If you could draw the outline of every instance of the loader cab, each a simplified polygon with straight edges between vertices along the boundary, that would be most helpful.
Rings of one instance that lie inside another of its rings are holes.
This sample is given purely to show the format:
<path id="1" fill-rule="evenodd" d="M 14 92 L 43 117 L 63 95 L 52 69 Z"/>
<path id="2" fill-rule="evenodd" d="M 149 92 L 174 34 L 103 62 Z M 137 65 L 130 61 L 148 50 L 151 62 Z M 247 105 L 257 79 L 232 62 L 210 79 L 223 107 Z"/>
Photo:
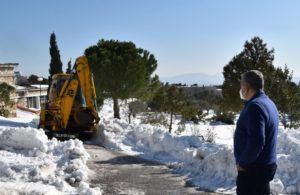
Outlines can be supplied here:
<path id="1" fill-rule="evenodd" d="M 69 79 L 70 79 L 71 75 L 69 74 L 54 74 L 52 78 L 52 83 L 50 87 L 49 94 L 49 101 L 50 105 L 54 105 L 56 100 L 60 93 L 62 89 L 65 82 Z"/>

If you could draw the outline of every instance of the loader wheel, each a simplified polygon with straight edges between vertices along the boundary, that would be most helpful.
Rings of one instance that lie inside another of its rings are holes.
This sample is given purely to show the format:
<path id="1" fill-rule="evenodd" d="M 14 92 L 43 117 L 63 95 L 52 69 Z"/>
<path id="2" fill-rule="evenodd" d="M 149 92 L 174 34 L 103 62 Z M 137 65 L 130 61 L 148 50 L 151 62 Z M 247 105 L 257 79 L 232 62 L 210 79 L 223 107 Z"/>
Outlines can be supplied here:
<path id="1" fill-rule="evenodd" d="M 47 136 L 49 140 L 53 138 L 53 134 L 52 131 L 48 130 L 49 129 L 44 129 L 44 131 Z"/>
<path id="2" fill-rule="evenodd" d="M 81 132 L 78 138 L 82 141 L 87 141 L 92 139 L 96 134 L 97 133 L 89 131 L 87 132 Z"/>

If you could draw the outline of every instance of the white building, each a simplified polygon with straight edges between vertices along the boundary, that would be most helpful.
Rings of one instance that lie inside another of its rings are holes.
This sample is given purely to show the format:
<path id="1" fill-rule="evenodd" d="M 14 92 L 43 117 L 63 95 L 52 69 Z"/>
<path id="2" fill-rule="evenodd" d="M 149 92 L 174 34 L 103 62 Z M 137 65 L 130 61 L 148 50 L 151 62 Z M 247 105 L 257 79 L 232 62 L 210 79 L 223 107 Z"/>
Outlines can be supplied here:
<path id="1" fill-rule="evenodd" d="M 40 109 L 41 108 L 41 104 L 45 103 L 47 94 L 47 91 L 48 85 L 30 85 L 30 86 L 23 87 L 25 86 L 18 86 L 16 87 L 17 97 L 17 105 L 19 106 L 36 109 Z"/>
<path id="2" fill-rule="evenodd" d="M 18 63 L 3 63 L 1 64 L 0 65 L 0 83 L 4 82 L 12 86 L 17 90 L 10 95 L 11 101 L 12 99 L 15 103 L 14 107 L 9 108 L 10 112 L 9 116 L 16 116 L 16 106 L 18 106 L 28 108 L 33 108 L 38 110 L 41 108 L 41 104 L 46 102 L 46 98 L 48 85 L 42 85 L 36 84 L 38 85 L 20 86 L 16 85 L 16 75 L 20 77 L 20 73 L 16 71 L 16 67 L 18 66 Z"/>

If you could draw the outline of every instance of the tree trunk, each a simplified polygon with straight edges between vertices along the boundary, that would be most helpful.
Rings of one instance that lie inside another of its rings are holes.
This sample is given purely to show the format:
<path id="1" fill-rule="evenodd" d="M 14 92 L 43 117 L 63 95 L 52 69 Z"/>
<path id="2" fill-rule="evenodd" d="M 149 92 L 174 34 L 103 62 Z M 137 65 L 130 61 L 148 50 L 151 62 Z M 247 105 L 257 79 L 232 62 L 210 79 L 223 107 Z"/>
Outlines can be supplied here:
<path id="1" fill-rule="evenodd" d="M 129 113 L 128 116 L 129 124 L 131 124 L 131 113 Z"/>
<path id="2" fill-rule="evenodd" d="M 284 127 L 285 130 L 287 127 L 287 123 L 286 116 L 287 115 L 283 114 L 282 115 L 283 120 L 282 118 L 282 123 Z"/>
<path id="3" fill-rule="evenodd" d="M 294 127 L 293 126 L 294 121 L 293 118 L 292 114 L 289 115 L 290 117 L 289 116 L 290 120 L 290 128 Z"/>
<path id="4" fill-rule="evenodd" d="M 169 129 L 169 133 L 171 133 L 172 129 L 173 116 L 173 112 L 171 112 L 171 115 Z"/>
<path id="5" fill-rule="evenodd" d="M 114 118 L 116 118 L 120 119 L 120 110 L 118 100 L 117 98 L 113 98 L 113 104 L 114 114 Z"/>

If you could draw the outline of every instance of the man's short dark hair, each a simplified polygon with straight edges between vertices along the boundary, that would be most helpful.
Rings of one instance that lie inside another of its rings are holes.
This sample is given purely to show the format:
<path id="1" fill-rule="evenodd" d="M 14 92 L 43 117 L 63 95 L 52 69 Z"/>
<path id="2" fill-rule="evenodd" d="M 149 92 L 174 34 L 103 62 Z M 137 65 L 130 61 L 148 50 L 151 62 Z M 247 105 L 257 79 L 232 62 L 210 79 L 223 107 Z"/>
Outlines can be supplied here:
<path id="1" fill-rule="evenodd" d="M 264 88 L 264 80 L 263 75 L 260 71 L 256 70 L 251 70 L 243 74 L 242 75 L 241 81 L 245 83 L 249 84 L 250 87 L 255 90 L 259 90 Z"/>

